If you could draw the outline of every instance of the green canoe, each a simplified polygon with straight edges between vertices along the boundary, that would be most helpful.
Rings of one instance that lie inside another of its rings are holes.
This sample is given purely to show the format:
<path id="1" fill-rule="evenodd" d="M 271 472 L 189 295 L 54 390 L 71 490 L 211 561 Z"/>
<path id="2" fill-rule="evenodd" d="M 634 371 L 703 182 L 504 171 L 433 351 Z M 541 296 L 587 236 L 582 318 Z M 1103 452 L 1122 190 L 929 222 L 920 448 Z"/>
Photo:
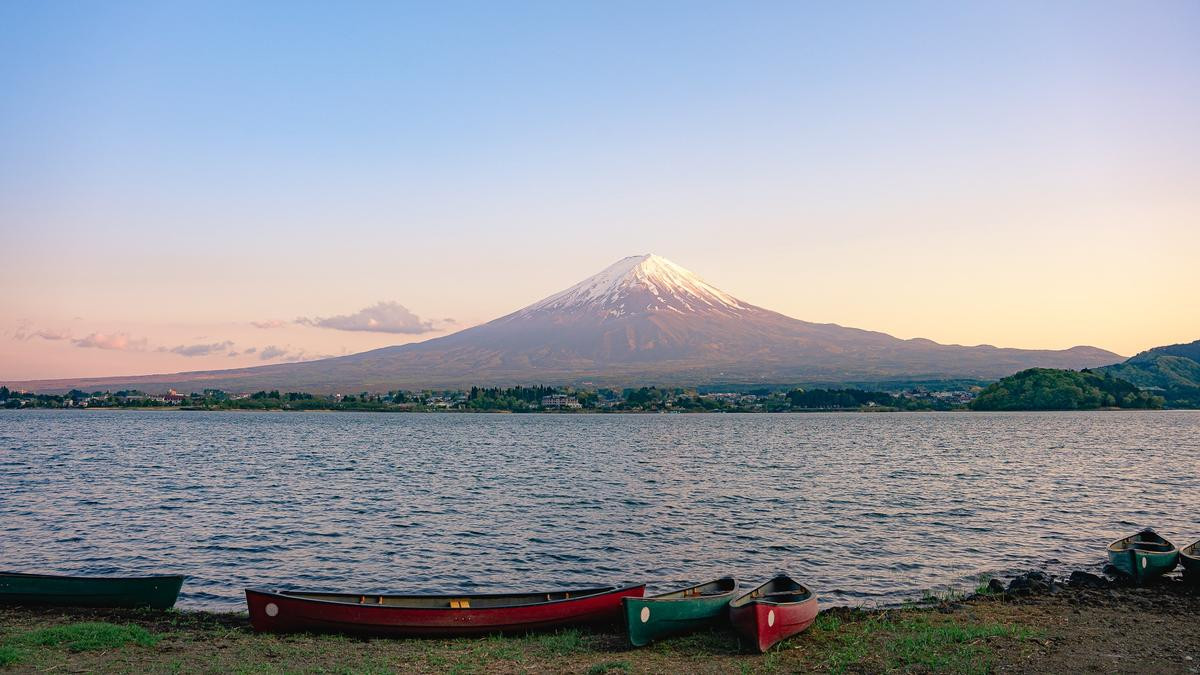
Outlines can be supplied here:
<path id="1" fill-rule="evenodd" d="M 714 581 L 651 597 L 627 597 L 622 599 L 626 629 L 629 641 L 634 646 L 643 646 L 658 638 L 689 632 L 727 620 L 727 604 L 736 596 L 737 583 L 732 577 L 725 577 Z"/>
<path id="2" fill-rule="evenodd" d="M 174 606 L 182 584 L 184 576 L 120 577 L 81 577 L 0 572 L 0 603 L 7 604 L 70 606 L 79 607 L 118 607 L 122 608 L 145 607 L 165 609 Z"/>
<path id="3" fill-rule="evenodd" d="M 1145 529 L 1138 533 L 1116 541 L 1108 546 L 1108 556 L 1111 564 L 1119 571 L 1139 583 L 1153 577 L 1168 573 L 1176 567 L 1180 552 L 1173 544 L 1150 529 Z"/>
<path id="4" fill-rule="evenodd" d="M 1179 558 L 1185 571 L 1185 575 L 1192 581 L 1200 583 L 1200 540 L 1185 547 L 1180 550 Z"/>

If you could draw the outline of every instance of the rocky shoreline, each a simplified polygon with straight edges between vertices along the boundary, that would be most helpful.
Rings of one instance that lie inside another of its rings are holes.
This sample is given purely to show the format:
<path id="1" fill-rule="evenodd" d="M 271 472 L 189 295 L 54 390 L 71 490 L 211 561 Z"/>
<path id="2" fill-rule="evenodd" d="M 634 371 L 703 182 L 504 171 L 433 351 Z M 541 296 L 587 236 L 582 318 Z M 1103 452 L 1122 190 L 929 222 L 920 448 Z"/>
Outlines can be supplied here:
<path id="1" fill-rule="evenodd" d="M 570 630 L 530 636 L 416 640 L 371 640 L 332 635 L 268 635 L 252 633 L 245 615 L 186 611 L 163 612 L 0 607 L 0 666 L 15 672 L 374 672 L 461 673 L 792 672 L 1142 672 L 1200 674 L 1200 586 L 1171 576 L 1143 586 L 1079 571 L 1062 578 L 1032 570 L 1007 580 L 994 579 L 970 595 L 946 594 L 892 609 L 824 608 L 815 626 L 764 655 L 745 653 L 734 634 L 725 628 L 663 641 L 642 649 L 628 649 L 620 631 Z"/>

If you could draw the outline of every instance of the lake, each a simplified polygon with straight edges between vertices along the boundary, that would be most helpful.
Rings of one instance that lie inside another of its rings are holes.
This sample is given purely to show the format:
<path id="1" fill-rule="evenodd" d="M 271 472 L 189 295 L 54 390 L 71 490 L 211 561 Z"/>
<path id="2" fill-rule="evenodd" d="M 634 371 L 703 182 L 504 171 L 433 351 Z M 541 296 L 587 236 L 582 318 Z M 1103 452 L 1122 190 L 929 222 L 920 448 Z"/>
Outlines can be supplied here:
<path id="1" fill-rule="evenodd" d="M 646 581 L 652 592 L 729 573 L 750 584 L 784 570 L 811 586 L 826 604 L 892 605 L 941 587 L 973 588 L 978 578 L 1035 568 L 1100 570 L 1107 541 L 1150 525 L 1180 545 L 1200 538 L 1200 412 L 584 415 L 418 414 L 0 410 L 0 568 L 15 571 L 92 574 L 185 573 L 181 607 L 238 610 L 245 586 L 377 592 L 526 590 L 580 584 Z"/>

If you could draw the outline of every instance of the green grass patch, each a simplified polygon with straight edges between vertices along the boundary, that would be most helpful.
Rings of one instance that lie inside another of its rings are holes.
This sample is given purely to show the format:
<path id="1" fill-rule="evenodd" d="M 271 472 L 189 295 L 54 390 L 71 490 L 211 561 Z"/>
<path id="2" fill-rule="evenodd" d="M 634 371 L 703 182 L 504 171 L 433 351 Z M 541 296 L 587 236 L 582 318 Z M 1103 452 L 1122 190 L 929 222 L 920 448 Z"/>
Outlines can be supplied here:
<path id="1" fill-rule="evenodd" d="M 969 625 L 948 624 L 934 625 L 924 617 L 894 624 L 896 633 L 884 645 L 888 660 L 888 667 L 898 669 L 924 668 L 933 671 L 967 673 L 986 673 L 992 671 L 994 651 L 984 643 L 988 638 L 1010 638 L 1018 640 L 1026 640 L 1034 637 L 1034 632 L 1023 627 L 1004 624 L 991 624 Z"/>
<path id="2" fill-rule="evenodd" d="M 863 621 L 852 621 L 833 616 L 819 616 L 810 632 L 810 637 L 824 656 L 825 667 L 832 673 L 866 670 L 971 673 L 988 673 L 994 668 L 994 645 L 989 642 L 996 639 L 1027 640 L 1038 636 L 1036 632 L 1021 626 L 993 623 L 974 624 L 951 621 L 933 621 L 927 616 L 897 619 L 884 615 L 870 617 Z"/>
<path id="3" fill-rule="evenodd" d="M 14 645 L 38 647 L 62 647 L 72 651 L 83 651 L 109 649 L 116 649 L 131 643 L 146 647 L 154 646 L 160 639 L 143 628 L 135 625 L 119 625 L 103 622 L 83 622 L 31 631 L 14 637 L 10 641 Z"/>
<path id="4" fill-rule="evenodd" d="M 15 647 L 9 646 L 0 646 L 0 667 L 5 667 L 14 665 L 22 660 L 24 655 L 20 650 Z"/>
<path id="5" fill-rule="evenodd" d="M 586 650 L 587 646 L 583 635 L 579 630 L 574 629 L 530 636 L 528 639 L 538 648 L 549 656 L 564 656 L 579 653 Z"/>

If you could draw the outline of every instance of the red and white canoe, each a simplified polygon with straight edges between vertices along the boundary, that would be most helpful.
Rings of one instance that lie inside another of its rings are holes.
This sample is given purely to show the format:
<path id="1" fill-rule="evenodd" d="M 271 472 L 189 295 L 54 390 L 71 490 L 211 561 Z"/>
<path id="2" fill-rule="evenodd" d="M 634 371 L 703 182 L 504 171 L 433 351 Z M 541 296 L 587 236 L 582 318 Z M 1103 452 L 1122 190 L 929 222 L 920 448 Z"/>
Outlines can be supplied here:
<path id="1" fill-rule="evenodd" d="M 730 603 L 730 619 L 735 629 L 761 652 L 766 652 L 771 646 L 784 639 L 802 632 L 814 622 L 818 612 L 818 602 L 815 594 L 801 584 L 785 575 L 780 575 Z"/>
<path id="2" fill-rule="evenodd" d="M 443 595 L 363 595 L 284 591 L 276 592 L 246 589 L 246 595 L 252 628 L 258 631 L 283 632 L 338 632 L 380 636 L 443 636 L 515 633 L 574 625 L 618 622 L 621 618 L 621 597 L 643 597 L 645 585 L 587 588 L 523 594 Z"/>

